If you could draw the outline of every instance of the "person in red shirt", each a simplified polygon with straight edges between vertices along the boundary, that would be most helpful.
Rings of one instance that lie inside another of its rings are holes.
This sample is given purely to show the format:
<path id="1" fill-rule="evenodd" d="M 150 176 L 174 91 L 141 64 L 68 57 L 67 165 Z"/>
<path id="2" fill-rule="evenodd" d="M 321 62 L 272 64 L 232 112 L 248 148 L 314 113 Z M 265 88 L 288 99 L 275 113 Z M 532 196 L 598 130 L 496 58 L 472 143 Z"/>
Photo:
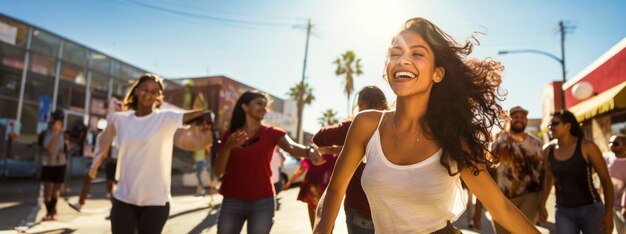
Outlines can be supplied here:
<path id="1" fill-rule="evenodd" d="M 315 146 L 306 147 L 293 141 L 281 128 L 261 124 L 267 112 L 267 106 L 270 99 L 267 94 L 257 91 L 248 91 L 243 94 L 236 103 L 232 116 L 229 129 L 222 138 L 215 164 L 215 172 L 217 176 L 222 176 L 223 180 L 219 192 L 224 196 L 218 217 L 217 228 L 217 233 L 240 233 L 247 220 L 247 233 L 269 233 L 272 227 L 275 208 L 275 190 L 271 177 L 271 159 L 276 146 L 295 156 L 309 158 L 316 165 L 323 164 L 324 160 Z"/>
<path id="2" fill-rule="evenodd" d="M 361 186 L 361 176 L 366 163 L 362 162 L 357 168 L 349 184 L 345 194 L 344 207 L 348 232 L 350 234 L 357 233 L 361 234 L 374 233 L 374 227 L 372 221 L 370 209 L 367 198 Z M 352 120 L 347 120 L 339 124 L 326 127 L 319 130 L 312 139 L 314 143 L 323 149 L 325 148 L 337 154 L 340 152 L 352 122 Z M 382 90 L 375 86 L 366 86 L 358 92 L 358 107 L 359 111 L 374 109 L 375 110 L 389 110 L 386 98 Z"/>

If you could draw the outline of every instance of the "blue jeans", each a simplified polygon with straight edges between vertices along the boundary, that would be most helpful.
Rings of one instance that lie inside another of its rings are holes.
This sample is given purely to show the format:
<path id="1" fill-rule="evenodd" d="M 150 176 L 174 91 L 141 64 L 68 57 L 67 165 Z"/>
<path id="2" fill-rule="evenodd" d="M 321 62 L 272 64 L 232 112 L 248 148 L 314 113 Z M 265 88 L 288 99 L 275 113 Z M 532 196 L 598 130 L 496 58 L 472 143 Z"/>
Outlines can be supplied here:
<path id="1" fill-rule="evenodd" d="M 196 171 L 196 175 L 198 180 L 198 185 L 200 186 L 204 186 L 203 180 L 202 176 L 207 167 L 207 162 L 206 160 L 202 160 L 200 161 L 196 161 L 195 167 Z"/>
<path id="2" fill-rule="evenodd" d="M 602 202 L 599 202 L 574 208 L 569 208 L 556 205 L 556 232 L 560 234 L 577 234 L 581 231 L 585 234 L 603 233 L 603 229 L 601 227 L 603 223 L 603 219 L 605 208 Z"/>
<path id="3" fill-rule="evenodd" d="M 218 217 L 217 226 L 217 234 L 230 234 L 241 233 L 244 222 L 247 222 L 247 233 L 252 234 L 268 234 L 270 231 L 273 224 L 273 220 L 275 209 L 275 197 L 264 198 L 252 201 L 244 201 L 228 197 L 224 197 L 222 203 Z"/>
<path id="4" fill-rule="evenodd" d="M 345 208 L 346 221 L 348 232 L 350 234 L 375 234 L 373 222 L 369 219 L 360 214 L 357 210 L 349 208 Z"/>

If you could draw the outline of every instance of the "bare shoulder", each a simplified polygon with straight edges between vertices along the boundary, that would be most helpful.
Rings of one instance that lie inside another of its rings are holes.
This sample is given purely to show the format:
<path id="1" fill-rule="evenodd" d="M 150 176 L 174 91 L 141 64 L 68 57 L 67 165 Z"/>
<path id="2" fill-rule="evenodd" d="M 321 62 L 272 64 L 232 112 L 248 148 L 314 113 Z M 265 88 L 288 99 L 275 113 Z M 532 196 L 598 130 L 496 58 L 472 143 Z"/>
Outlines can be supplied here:
<path id="1" fill-rule="evenodd" d="M 357 135 L 357 136 L 369 139 L 376 129 L 380 120 L 383 116 L 383 113 L 390 113 L 386 112 L 374 110 L 366 110 L 368 111 L 363 111 L 357 114 L 350 128 L 350 135 Z"/>
<path id="2" fill-rule="evenodd" d="M 581 143 L 582 150 L 585 152 L 599 151 L 599 149 L 597 145 L 592 141 L 591 140 L 583 139 Z"/>
<path id="3" fill-rule="evenodd" d="M 597 145 L 592 141 L 587 139 L 583 139 L 581 142 L 582 146 L 585 147 L 597 147 Z"/>
<path id="4" fill-rule="evenodd" d="M 392 112 L 387 112 L 375 110 L 367 110 L 361 112 L 356 115 L 352 124 L 353 126 L 361 128 L 366 128 L 368 129 L 373 128 L 375 129 L 383 116 L 383 114 L 388 114 Z"/>

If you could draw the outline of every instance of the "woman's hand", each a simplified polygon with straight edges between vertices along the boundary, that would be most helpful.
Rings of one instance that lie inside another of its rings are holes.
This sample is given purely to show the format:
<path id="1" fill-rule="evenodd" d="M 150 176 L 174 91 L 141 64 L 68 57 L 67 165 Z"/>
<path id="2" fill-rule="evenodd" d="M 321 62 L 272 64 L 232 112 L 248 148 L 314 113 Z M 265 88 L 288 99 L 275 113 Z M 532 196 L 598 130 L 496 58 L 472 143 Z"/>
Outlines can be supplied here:
<path id="1" fill-rule="evenodd" d="M 313 165 L 318 166 L 323 164 L 327 162 L 325 160 L 322 156 L 317 148 L 318 147 L 313 146 L 312 148 L 307 150 L 307 155 Z"/>
<path id="2" fill-rule="evenodd" d="M 246 133 L 244 131 L 240 130 L 232 133 L 228 138 L 226 142 L 225 147 L 227 147 L 231 149 L 236 148 L 240 148 L 248 138 Z"/>

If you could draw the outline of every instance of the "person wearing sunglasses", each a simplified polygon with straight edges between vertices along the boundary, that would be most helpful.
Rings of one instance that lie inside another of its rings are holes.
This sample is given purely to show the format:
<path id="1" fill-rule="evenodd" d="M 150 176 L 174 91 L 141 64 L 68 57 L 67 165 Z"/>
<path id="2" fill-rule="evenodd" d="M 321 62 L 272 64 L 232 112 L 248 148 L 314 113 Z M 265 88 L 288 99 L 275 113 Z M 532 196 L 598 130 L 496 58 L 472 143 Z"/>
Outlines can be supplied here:
<path id="1" fill-rule="evenodd" d="M 272 182 L 271 161 L 274 151 L 277 146 L 294 156 L 311 159 L 313 163 L 318 165 L 325 162 L 315 146 L 306 147 L 293 141 L 283 129 L 263 124 L 262 121 L 267 113 L 270 99 L 267 94 L 257 91 L 247 91 L 240 96 L 235 105 L 230 123 L 229 128 L 222 137 L 215 165 L 215 173 L 218 177 L 223 176 L 223 180 L 219 192 L 223 195 L 223 199 L 217 222 L 217 233 L 221 234 L 240 233 L 247 220 L 247 233 L 269 233 L 273 224 L 273 219 L 275 211 L 275 188 Z"/>
<path id="2" fill-rule="evenodd" d="M 548 214 L 546 208 L 546 201 L 554 184 L 556 191 L 556 208 L 555 217 L 556 233 L 577 233 L 581 231 L 586 234 L 597 233 L 613 233 L 613 188 L 607 166 L 597 145 L 591 141 L 584 139 L 584 134 L 575 116 L 567 110 L 561 110 L 553 113 L 549 127 L 549 133 L 554 140 L 545 146 L 543 152 L 545 174 L 539 216 L 541 221 L 546 222 Z M 592 177 L 593 171 L 597 172 L 601 182 L 604 199 L 604 204 L 593 184 Z"/>
<path id="3" fill-rule="evenodd" d="M 626 190 L 626 135 L 622 134 L 615 134 L 609 140 L 610 153 L 606 154 L 605 158 L 611 179 L 613 181 L 614 197 L 614 212 L 613 217 L 615 228 L 618 234 L 622 234 L 626 233 L 626 224 L 625 219 L 626 209 L 624 205 L 626 201 L 626 193 L 623 192 Z"/>

